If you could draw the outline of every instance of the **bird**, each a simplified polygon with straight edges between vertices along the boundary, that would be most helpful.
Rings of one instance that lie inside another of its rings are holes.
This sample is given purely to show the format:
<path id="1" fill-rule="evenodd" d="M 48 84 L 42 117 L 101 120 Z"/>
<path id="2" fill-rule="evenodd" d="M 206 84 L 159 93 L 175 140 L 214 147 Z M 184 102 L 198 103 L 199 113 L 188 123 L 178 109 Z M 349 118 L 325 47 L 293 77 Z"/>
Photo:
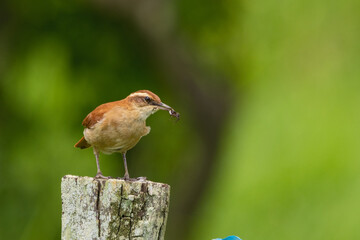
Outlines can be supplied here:
<path id="1" fill-rule="evenodd" d="M 127 166 L 126 152 L 136 145 L 142 137 L 150 133 L 150 127 L 146 125 L 146 119 L 159 110 L 164 110 L 169 111 L 170 115 L 179 119 L 179 115 L 174 109 L 162 102 L 158 96 L 149 90 L 140 90 L 132 93 L 122 100 L 105 103 L 97 107 L 85 117 L 82 123 L 84 127 L 83 136 L 75 145 L 76 148 L 84 149 L 92 147 L 95 156 L 97 167 L 97 173 L 95 178 L 105 179 L 110 178 L 103 175 L 100 168 L 99 159 L 99 151 L 106 154 L 121 153 L 123 159 L 125 171 L 123 179 L 130 180 L 129 172 Z"/>

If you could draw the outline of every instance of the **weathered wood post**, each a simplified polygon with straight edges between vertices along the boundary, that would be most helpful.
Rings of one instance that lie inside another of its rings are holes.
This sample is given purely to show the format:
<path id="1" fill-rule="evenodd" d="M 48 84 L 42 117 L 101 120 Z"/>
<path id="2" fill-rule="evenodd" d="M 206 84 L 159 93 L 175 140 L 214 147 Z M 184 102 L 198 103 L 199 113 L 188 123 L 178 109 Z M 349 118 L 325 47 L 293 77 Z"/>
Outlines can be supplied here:
<path id="1" fill-rule="evenodd" d="M 134 181 L 127 181 L 115 179 L 96 179 L 89 177 L 83 177 L 67 175 L 62 178 L 61 188 L 62 206 L 62 240 L 76 240 L 129 239 L 139 240 L 164 239 L 167 218 L 169 206 L 170 186 L 166 184 L 158 183 L 144 180 Z"/>

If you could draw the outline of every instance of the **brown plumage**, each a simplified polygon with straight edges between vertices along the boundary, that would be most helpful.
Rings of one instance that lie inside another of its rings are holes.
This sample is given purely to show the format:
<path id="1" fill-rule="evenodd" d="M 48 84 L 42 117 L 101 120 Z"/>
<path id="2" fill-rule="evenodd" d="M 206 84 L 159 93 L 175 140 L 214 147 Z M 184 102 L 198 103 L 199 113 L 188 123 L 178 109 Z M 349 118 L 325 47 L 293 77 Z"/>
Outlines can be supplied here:
<path id="1" fill-rule="evenodd" d="M 75 147 L 82 149 L 84 149 L 92 146 L 86 141 L 84 137 L 82 137 L 75 145 Z"/>
<path id="2" fill-rule="evenodd" d="M 126 152 L 135 146 L 141 138 L 150 132 L 150 127 L 146 126 L 146 118 L 160 109 L 169 111 L 172 116 L 174 111 L 172 108 L 161 102 L 160 98 L 155 94 L 147 90 L 141 90 L 131 94 L 122 100 L 103 104 L 99 106 L 86 116 L 82 123 L 85 128 L 84 131 L 84 136 L 74 146 L 82 149 L 90 147 L 93 147 L 94 152 L 96 159 L 98 171 L 96 177 L 104 178 L 100 170 L 99 159 L 99 151 L 108 154 L 116 152 L 122 153 L 125 167 L 125 179 L 129 178 L 126 161 Z"/>

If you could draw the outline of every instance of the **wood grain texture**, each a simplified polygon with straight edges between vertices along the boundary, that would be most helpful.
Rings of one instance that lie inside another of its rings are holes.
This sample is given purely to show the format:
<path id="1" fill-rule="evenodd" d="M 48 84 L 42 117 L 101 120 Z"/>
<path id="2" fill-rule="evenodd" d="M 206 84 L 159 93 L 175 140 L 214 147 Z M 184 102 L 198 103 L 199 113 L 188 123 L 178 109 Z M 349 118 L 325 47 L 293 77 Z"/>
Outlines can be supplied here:
<path id="1" fill-rule="evenodd" d="M 170 186 L 165 184 L 142 180 L 133 182 L 114 179 L 96 179 L 88 177 L 83 177 L 68 175 L 62 178 L 61 188 L 62 206 L 62 240 L 80 239 L 117 239 L 121 240 L 130 239 L 139 240 L 164 239 L 169 206 Z"/>

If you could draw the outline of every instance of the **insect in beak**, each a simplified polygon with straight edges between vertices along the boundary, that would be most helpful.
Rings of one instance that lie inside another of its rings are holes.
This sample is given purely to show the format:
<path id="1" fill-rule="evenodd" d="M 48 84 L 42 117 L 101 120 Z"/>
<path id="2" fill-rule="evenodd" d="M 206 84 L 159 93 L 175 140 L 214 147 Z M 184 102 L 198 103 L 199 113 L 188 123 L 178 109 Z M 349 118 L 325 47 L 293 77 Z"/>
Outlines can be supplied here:
<path id="1" fill-rule="evenodd" d="M 180 116 L 181 115 L 174 110 L 174 109 L 167 105 L 161 102 L 159 103 L 153 102 L 153 105 L 157 106 L 159 109 L 169 111 L 169 113 L 172 117 L 176 117 L 177 119 L 178 121 L 180 117 Z"/>

